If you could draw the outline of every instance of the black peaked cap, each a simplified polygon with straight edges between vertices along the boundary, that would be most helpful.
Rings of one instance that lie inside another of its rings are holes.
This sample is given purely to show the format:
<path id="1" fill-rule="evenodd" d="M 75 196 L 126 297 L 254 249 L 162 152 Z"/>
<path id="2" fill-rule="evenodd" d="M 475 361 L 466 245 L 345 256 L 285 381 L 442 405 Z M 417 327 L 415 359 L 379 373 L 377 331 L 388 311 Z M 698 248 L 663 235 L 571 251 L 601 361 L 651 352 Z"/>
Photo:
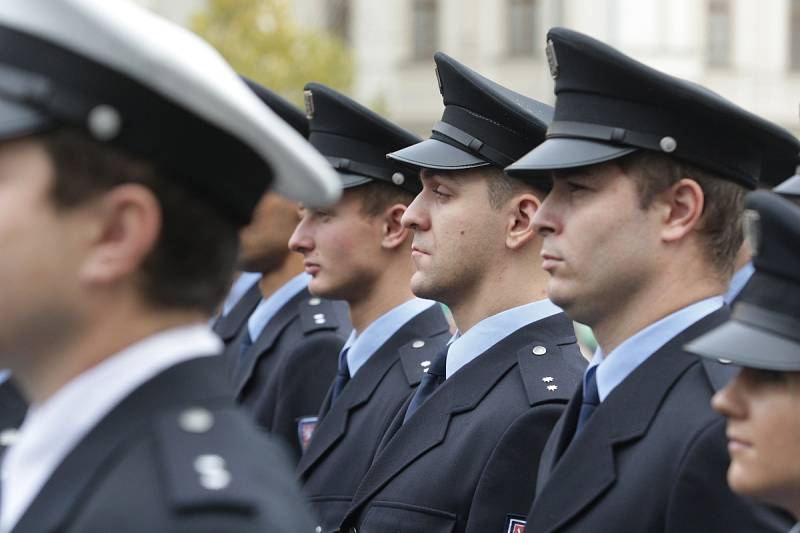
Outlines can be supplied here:
<path id="1" fill-rule="evenodd" d="M 663 153 L 692 164 L 749 188 L 755 188 L 773 147 L 796 144 L 797 140 L 786 130 L 747 111 L 700 85 L 668 75 L 638 62 L 592 37 L 564 28 L 553 28 L 548 32 L 547 55 L 557 98 L 554 118 L 544 143 L 507 169 L 509 175 L 522 176 L 529 172 L 580 167 L 609 161 L 641 149 Z"/>
<path id="2" fill-rule="evenodd" d="M 705 357 L 726 359 L 743 366 L 784 371 L 800 371 L 800 208 L 774 192 L 757 191 L 747 195 L 745 216 L 746 226 L 754 252 L 755 273 L 735 304 L 731 320 L 692 342 L 686 348 Z"/>
<path id="3" fill-rule="evenodd" d="M 318 83 L 308 83 L 305 87 L 306 114 L 309 120 L 309 142 L 328 159 L 341 176 L 343 188 L 350 188 L 376 180 L 387 182 L 415 194 L 422 189 L 416 170 L 393 160 L 387 159 L 386 154 L 419 142 L 419 137 L 394 124 L 362 105 L 334 89 Z"/>
<path id="4" fill-rule="evenodd" d="M 306 139 L 309 133 L 308 124 L 308 120 L 303 112 L 296 106 L 272 90 L 244 76 L 240 76 L 247 85 L 259 98 L 265 104 L 283 120 L 291 126 Z"/>
<path id="5" fill-rule="evenodd" d="M 431 138 L 409 148 L 392 153 L 389 157 L 418 167 L 445 170 L 456 170 L 493 165 L 501 168 L 507 166 L 543 141 L 545 133 L 553 115 L 553 107 L 510 90 L 481 75 L 442 52 L 437 52 L 434 56 L 437 79 L 445 108 L 441 120 L 433 127 Z"/>

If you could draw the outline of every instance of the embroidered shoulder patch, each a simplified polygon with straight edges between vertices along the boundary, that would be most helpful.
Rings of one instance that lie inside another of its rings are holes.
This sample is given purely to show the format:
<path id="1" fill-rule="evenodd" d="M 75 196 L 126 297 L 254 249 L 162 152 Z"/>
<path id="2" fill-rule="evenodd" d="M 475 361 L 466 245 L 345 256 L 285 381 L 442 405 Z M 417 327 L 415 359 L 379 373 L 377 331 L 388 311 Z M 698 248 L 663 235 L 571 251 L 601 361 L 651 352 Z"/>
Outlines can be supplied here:
<path id="1" fill-rule="evenodd" d="M 303 417 L 298 420 L 298 437 L 300 446 L 303 451 L 306 451 L 309 445 L 318 421 L 318 417 L 314 416 L 315 417 Z"/>

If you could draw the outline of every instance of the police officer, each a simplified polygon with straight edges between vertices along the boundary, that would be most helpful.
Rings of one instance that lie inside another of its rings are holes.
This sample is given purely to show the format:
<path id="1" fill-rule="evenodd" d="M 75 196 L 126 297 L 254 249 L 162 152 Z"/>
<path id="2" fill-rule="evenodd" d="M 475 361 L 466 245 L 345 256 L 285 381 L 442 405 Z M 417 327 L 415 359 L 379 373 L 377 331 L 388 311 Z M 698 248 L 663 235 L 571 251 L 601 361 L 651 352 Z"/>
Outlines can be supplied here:
<path id="1" fill-rule="evenodd" d="M 545 273 L 535 263 L 541 243 L 531 223 L 545 193 L 543 184 L 508 178 L 501 169 L 541 141 L 553 109 L 498 85 L 440 52 L 434 57 L 445 110 L 430 139 L 389 155 L 421 169 L 423 188 L 402 219 L 414 233 L 412 256 L 416 269 L 410 285 L 416 295 L 443 301 L 453 311 L 458 337 L 432 361 L 424 381 L 398 413 L 382 443 L 382 448 L 358 490 L 341 530 L 370 532 L 399 531 L 419 533 L 438 531 L 478 533 L 516 531 L 524 528 L 525 514 L 534 492 L 533 479 L 543 444 L 579 380 L 585 363 L 577 345 L 571 320 L 544 296 Z"/>
<path id="2" fill-rule="evenodd" d="M 723 419 L 707 405 L 714 391 L 729 378 L 729 367 L 715 362 L 704 363 L 683 349 L 683 343 L 723 322 L 729 315 L 721 297 L 733 271 L 734 259 L 742 241 L 740 218 L 745 190 L 756 186 L 765 148 L 788 136 L 785 131 L 745 111 L 705 89 L 646 67 L 593 38 L 560 27 L 549 31 L 547 53 L 557 97 L 555 115 L 545 142 L 506 170 L 516 176 L 552 171 L 553 187 L 534 220 L 543 239 L 542 266 L 552 275 L 546 288 L 550 298 L 576 320 L 592 327 L 599 345 L 580 387 L 548 440 L 539 469 L 537 495 L 528 514 L 527 531 L 536 533 L 562 531 L 677 532 L 786 531 L 786 522 L 731 493 L 724 480 L 727 463 Z"/>
<path id="3" fill-rule="evenodd" d="M 736 377 L 712 398 L 712 407 L 727 418 L 727 438 L 731 462 L 727 472 L 728 483 L 735 492 L 785 509 L 800 521 L 800 474 L 796 468 L 800 445 L 800 274 L 800 209 L 773 193 L 759 191 L 747 196 L 747 218 L 753 234 L 755 274 L 736 305 L 731 320 L 688 344 L 687 350 L 715 360 L 722 359 L 743 367 Z"/>
<path id="4" fill-rule="evenodd" d="M 313 276 L 309 288 L 313 295 L 344 299 L 349 303 L 354 329 L 340 354 L 338 372 L 320 412 L 321 419 L 308 449 L 297 467 L 305 490 L 320 519 L 319 531 L 330 531 L 337 527 L 371 462 L 379 441 L 394 415 L 419 382 L 437 352 L 452 335 L 440 304 L 414 297 L 407 283 L 414 270 L 410 259 L 412 235 L 399 221 L 421 185 L 415 172 L 385 157 L 386 153 L 419 142 L 419 138 L 393 124 L 344 95 L 324 85 L 312 83 L 305 86 L 307 113 L 310 118 L 310 142 L 337 168 L 345 191 L 339 203 L 327 208 L 304 206 L 301 220 L 290 240 L 291 249 L 303 253 L 307 272 Z"/>
<path id="5" fill-rule="evenodd" d="M 297 204 L 273 192 L 268 192 L 259 202 L 249 225 L 241 230 L 238 266 L 242 271 L 261 273 L 254 289 L 260 294 L 255 306 L 245 318 L 238 334 L 227 346 L 225 356 L 230 367 L 237 400 L 251 411 L 260 427 L 283 439 L 290 448 L 296 462 L 307 445 L 316 423 L 316 417 L 337 368 L 338 354 L 351 330 L 346 303 L 310 296 L 307 286 L 311 277 L 303 271 L 303 256 L 289 251 L 288 242 L 297 222 Z M 249 87 L 274 111 L 304 137 L 308 136 L 308 121 L 301 111 L 272 91 L 251 80 L 246 80 Z M 227 317 L 220 320 L 224 335 L 236 328 L 234 324 L 250 303 L 250 288 Z"/>
<path id="6" fill-rule="evenodd" d="M 262 105 L 215 52 L 195 36 L 126 2 L 103 0 L 5 0 L 0 7 L 0 236 L 4 258 L 0 280 L 0 365 L 11 370 L 32 406 L 14 444 L 3 454 L 0 532 L 276 531 L 294 533 L 313 529 L 283 456 L 235 406 L 220 353 L 222 345 L 207 325 L 231 278 L 236 257 L 237 229 L 248 222 L 255 205 L 269 184 L 298 200 L 321 202 L 335 200 L 337 186 L 324 161 L 293 131 Z"/>

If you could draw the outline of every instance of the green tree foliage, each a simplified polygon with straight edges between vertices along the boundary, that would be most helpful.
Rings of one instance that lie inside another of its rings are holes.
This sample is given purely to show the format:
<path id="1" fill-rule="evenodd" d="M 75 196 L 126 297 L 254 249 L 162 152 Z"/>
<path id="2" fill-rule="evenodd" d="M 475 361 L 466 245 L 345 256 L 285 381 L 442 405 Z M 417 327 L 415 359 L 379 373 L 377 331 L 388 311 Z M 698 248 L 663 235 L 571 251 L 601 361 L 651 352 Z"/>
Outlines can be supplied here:
<path id="1" fill-rule="evenodd" d="M 209 0 L 205 9 L 193 17 L 191 28 L 215 46 L 237 71 L 259 82 L 298 104 L 302 105 L 302 87 L 309 81 L 321 82 L 344 92 L 349 90 L 353 75 L 353 62 L 350 52 L 340 37 L 318 29 L 311 30 L 302 28 L 293 19 L 289 0 Z"/>

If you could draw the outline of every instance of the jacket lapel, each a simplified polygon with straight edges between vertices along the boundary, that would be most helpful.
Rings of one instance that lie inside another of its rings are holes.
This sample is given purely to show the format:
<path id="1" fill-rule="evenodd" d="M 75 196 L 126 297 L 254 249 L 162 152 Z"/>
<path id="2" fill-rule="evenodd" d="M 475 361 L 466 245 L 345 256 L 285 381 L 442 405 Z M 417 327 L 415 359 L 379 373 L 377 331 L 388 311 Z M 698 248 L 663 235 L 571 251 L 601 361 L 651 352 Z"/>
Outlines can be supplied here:
<path id="1" fill-rule="evenodd" d="M 237 361 L 241 359 L 241 363 L 236 366 L 233 372 L 234 395 L 239 396 L 252 375 L 256 364 L 263 355 L 270 350 L 283 331 L 293 320 L 299 316 L 299 303 L 310 296 L 307 289 L 303 289 L 283 306 L 269 321 L 253 344 L 240 359 L 238 355 L 241 340 L 237 340 L 232 346 L 233 350 L 232 356 L 229 360 Z"/>
<path id="2" fill-rule="evenodd" d="M 253 311 L 260 301 L 262 297 L 258 281 L 253 286 L 249 288 L 228 314 L 217 319 L 212 328 L 226 344 L 229 344 L 239 333 Z"/>
<path id="3" fill-rule="evenodd" d="M 172 367 L 141 386 L 125 399 L 108 414 L 80 441 L 55 470 L 14 528 L 12 533 L 54 533 L 64 530 L 64 523 L 79 506 L 86 493 L 126 445 L 139 438 L 151 421 L 154 413 L 163 412 L 191 401 L 210 400 L 233 403 L 223 369 L 224 365 L 220 357 L 211 356 L 191 360 Z"/>
<path id="4" fill-rule="evenodd" d="M 454 415 L 474 410 L 483 398 L 511 368 L 517 365 L 518 349 L 534 328 L 529 325 L 513 333 L 482 354 L 460 370 L 458 374 L 445 381 L 412 417 L 403 425 L 400 412 L 395 418 L 370 469 L 355 494 L 351 511 L 362 505 L 399 473 L 421 456 L 444 440 L 451 419 Z"/>
<path id="5" fill-rule="evenodd" d="M 369 401 L 385 375 L 397 362 L 399 353 L 404 353 L 408 347 L 403 345 L 411 339 L 427 339 L 448 330 L 448 325 L 439 306 L 434 306 L 420 313 L 399 330 L 376 351 L 351 380 L 332 406 L 329 401 L 329 394 L 323 405 L 321 412 L 325 413 L 316 429 L 308 449 L 304 454 L 298 466 L 298 473 L 302 476 L 314 465 L 325 452 L 339 441 L 346 432 L 351 413 Z M 411 348 L 413 355 L 419 358 L 418 350 Z M 407 355 L 406 359 L 411 359 L 412 355 Z"/>
<path id="6" fill-rule="evenodd" d="M 682 350 L 682 346 L 691 339 L 725 320 L 728 310 L 722 309 L 704 318 L 674 338 L 657 351 L 611 392 L 592 416 L 579 436 L 572 438 L 582 393 L 577 393 L 554 430 L 559 432 L 548 443 L 550 457 L 546 458 L 548 467 L 553 465 L 542 491 L 538 494 L 528 521 L 531 528 L 537 531 L 550 532 L 558 529 L 600 497 L 617 480 L 615 454 L 619 445 L 638 439 L 645 435 L 662 402 L 674 384 L 689 367 L 699 362 L 697 357 Z"/>

